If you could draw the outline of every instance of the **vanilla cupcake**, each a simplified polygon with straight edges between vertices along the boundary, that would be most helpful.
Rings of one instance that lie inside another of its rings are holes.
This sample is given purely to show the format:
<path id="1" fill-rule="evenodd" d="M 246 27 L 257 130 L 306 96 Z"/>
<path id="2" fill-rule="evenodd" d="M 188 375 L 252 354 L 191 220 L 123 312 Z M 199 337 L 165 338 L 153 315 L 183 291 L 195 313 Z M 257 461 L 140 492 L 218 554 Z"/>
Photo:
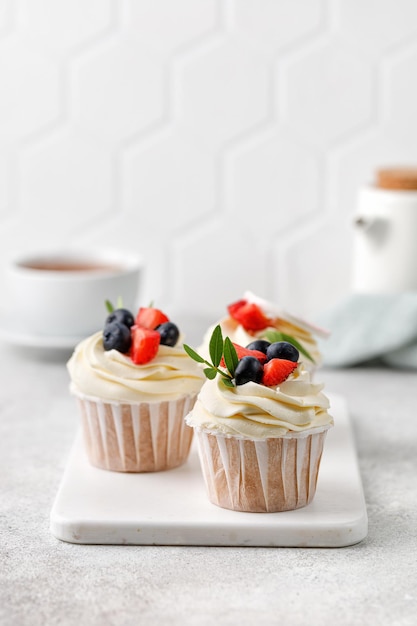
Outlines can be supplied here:
<path id="1" fill-rule="evenodd" d="M 67 365 L 71 381 L 70 390 L 78 401 L 86 452 L 91 464 L 102 469 L 124 472 L 150 472 L 172 469 L 182 464 L 187 460 L 194 431 L 185 424 L 184 418 L 192 408 L 203 381 L 201 369 L 189 359 L 182 346 L 182 338 L 177 327 L 159 309 L 141 308 L 135 318 L 127 311 L 119 308 L 107 318 L 104 331 L 100 331 L 82 341 L 75 349 Z"/>
<path id="2" fill-rule="evenodd" d="M 325 330 L 289 313 L 276 305 L 247 291 L 242 299 L 228 306 L 228 315 L 208 328 L 199 350 L 201 354 L 208 355 L 208 346 L 211 335 L 215 326 L 219 324 L 224 335 L 229 337 L 231 341 L 245 347 L 259 339 L 273 342 L 282 340 L 294 342 L 300 353 L 300 360 L 309 371 L 313 371 L 321 364 L 322 360 L 316 337 L 326 338 L 329 333 Z"/>
<path id="3" fill-rule="evenodd" d="M 329 401 L 322 391 L 323 385 L 312 382 L 308 370 L 298 361 L 296 348 L 288 343 L 270 351 L 270 356 L 261 357 L 259 353 L 237 347 L 237 354 L 230 356 L 233 348 L 228 338 L 219 340 L 219 325 L 212 336 L 217 333 L 216 341 L 210 341 L 211 363 L 205 360 L 208 380 L 204 383 L 194 407 L 185 420 L 196 432 L 200 461 L 209 499 L 213 504 L 236 511 L 259 512 L 274 512 L 292 510 L 308 505 L 314 498 L 325 437 L 333 422 L 329 410 Z M 223 355 L 220 359 L 215 353 L 215 345 L 220 345 Z M 198 356 L 186 346 L 190 355 L 198 361 Z"/>

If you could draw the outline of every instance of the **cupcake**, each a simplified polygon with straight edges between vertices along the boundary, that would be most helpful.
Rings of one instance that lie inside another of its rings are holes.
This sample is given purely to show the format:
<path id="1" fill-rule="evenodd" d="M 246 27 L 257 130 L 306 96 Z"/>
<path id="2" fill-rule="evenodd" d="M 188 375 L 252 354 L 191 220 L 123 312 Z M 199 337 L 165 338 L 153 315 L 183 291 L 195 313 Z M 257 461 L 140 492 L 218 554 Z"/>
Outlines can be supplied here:
<path id="1" fill-rule="evenodd" d="M 204 363 L 207 378 L 185 422 L 195 430 L 200 461 L 209 499 L 215 505 L 236 511 L 259 512 L 273 512 L 293 510 L 309 505 L 314 498 L 325 437 L 333 422 L 329 410 L 329 401 L 322 391 L 323 385 L 312 382 L 308 371 L 299 359 L 298 349 L 288 342 L 276 342 L 269 345 L 265 351 L 247 349 L 232 343 L 227 336 L 223 342 L 221 328 L 217 325 L 209 341 L 210 362 L 185 345 L 188 354 L 197 361 Z"/>
<path id="2" fill-rule="evenodd" d="M 247 291 L 242 299 L 227 306 L 228 315 L 217 322 L 220 326 L 224 335 L 229 337 L 231 341 L 243 346 L 247 346 L 258 340 L 267 340 L 271 342 L 282 341 L 289 341 L 296 345 L 300 355 L 300 360 L 308 370 L 313 371 L 320 365 L 322 360 L 316 337 L 327 337 L 329 332 L 287 312 L 273 304 Z M 216 324 L 212 324 L 206 333 L 199 351 L 207 356 L 209 340 Z"/>
<path id="3" fill-rule="evenodd" d="M 103 469 L 124 472 L 151 472 L 171 469 L 181 465 L 187 460 L 194 431 L 185 424 L 184 418 L 192 408 L 204 379 L 201 369 L 189 359 L 182 346 L 182 338 L 178 327 L 160 310 L 150 307 L 141 307 L 135 318 L 130 312 L 120 308 L 112 311 L 106 320 L 104 329 L 78 343 L 67 365 L 71 381 L 70 390 L 77 400 L 80 412 L 85 447 L 90 464 Z"/>

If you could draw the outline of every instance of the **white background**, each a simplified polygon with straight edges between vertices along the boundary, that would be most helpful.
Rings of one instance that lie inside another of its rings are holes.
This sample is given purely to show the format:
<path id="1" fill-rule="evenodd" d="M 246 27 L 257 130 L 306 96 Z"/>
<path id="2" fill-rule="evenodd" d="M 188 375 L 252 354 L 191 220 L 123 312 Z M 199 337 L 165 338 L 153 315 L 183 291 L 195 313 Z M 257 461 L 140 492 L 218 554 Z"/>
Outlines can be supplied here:
<path id="1" fill-rule="evenodd" d="M 417 164 L 417 2 L 411 0 L 65 0 L 0 0 L 0 265 L 2 274 L 9 257 L 26 250 L 72 246 L 124 248 L 142 253 L 147 263 L 141 299 L 191 313 L 217 316 L 248 288 L 296 313 L 312 317 L 341 300 L 351 289 L 353 214 L 359 187 L 373 178 L 375 169 L 385 164 Z"/>

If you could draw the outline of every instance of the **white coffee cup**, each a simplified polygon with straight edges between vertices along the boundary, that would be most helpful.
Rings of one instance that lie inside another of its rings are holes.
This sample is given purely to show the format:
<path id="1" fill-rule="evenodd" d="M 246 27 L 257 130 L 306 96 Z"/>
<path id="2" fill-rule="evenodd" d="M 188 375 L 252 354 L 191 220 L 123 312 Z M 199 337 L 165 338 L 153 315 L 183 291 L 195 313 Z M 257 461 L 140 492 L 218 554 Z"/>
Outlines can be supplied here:
<path id="1" fill-rule="evenodd" d="M 73 250 L 30 254 L 14 259 L 10 264 L 7 274 L 8 289 L 14 325 L 23 332 L 49 336 L 82 337 L 101 329 L 107 314 L 105 300 L 109 301 L 116 307 L 121 300 L 123 307 L 135 312 L 142 269 L 142 259 L 138 256 L 113 250 L 103 250 L 89 251 L 71 249 Z"/>

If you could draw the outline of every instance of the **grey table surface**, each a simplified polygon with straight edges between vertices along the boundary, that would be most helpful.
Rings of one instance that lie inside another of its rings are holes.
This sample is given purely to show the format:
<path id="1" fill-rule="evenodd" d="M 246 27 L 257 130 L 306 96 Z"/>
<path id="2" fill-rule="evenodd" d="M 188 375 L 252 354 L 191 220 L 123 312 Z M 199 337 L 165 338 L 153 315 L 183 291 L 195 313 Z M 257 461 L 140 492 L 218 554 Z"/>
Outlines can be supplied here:
<path id="1" fill-rule="evenodd" d="M 1 344 L 0 433 L 1 536 L 0 599 L 0 624 L 17 625 L 91 624 L 95 625 L 164 624 L 200 625 L 211 624 L 268 624 L 409 625 L 417 623 L 417 410 L 417 373 L 373 367 L 320 371 L 317 377 L 325 381 L 327 390 L 345 395 L 350 410 L 369 517 L 369 536 L 357 545 L 341 549 L 101 546 L 74 545 L 58 541 L 49 531 L 49 515 L 78 425 L 74 402 L 68 392 L 68 380 L 64 353 L 47 353 Z"/>

